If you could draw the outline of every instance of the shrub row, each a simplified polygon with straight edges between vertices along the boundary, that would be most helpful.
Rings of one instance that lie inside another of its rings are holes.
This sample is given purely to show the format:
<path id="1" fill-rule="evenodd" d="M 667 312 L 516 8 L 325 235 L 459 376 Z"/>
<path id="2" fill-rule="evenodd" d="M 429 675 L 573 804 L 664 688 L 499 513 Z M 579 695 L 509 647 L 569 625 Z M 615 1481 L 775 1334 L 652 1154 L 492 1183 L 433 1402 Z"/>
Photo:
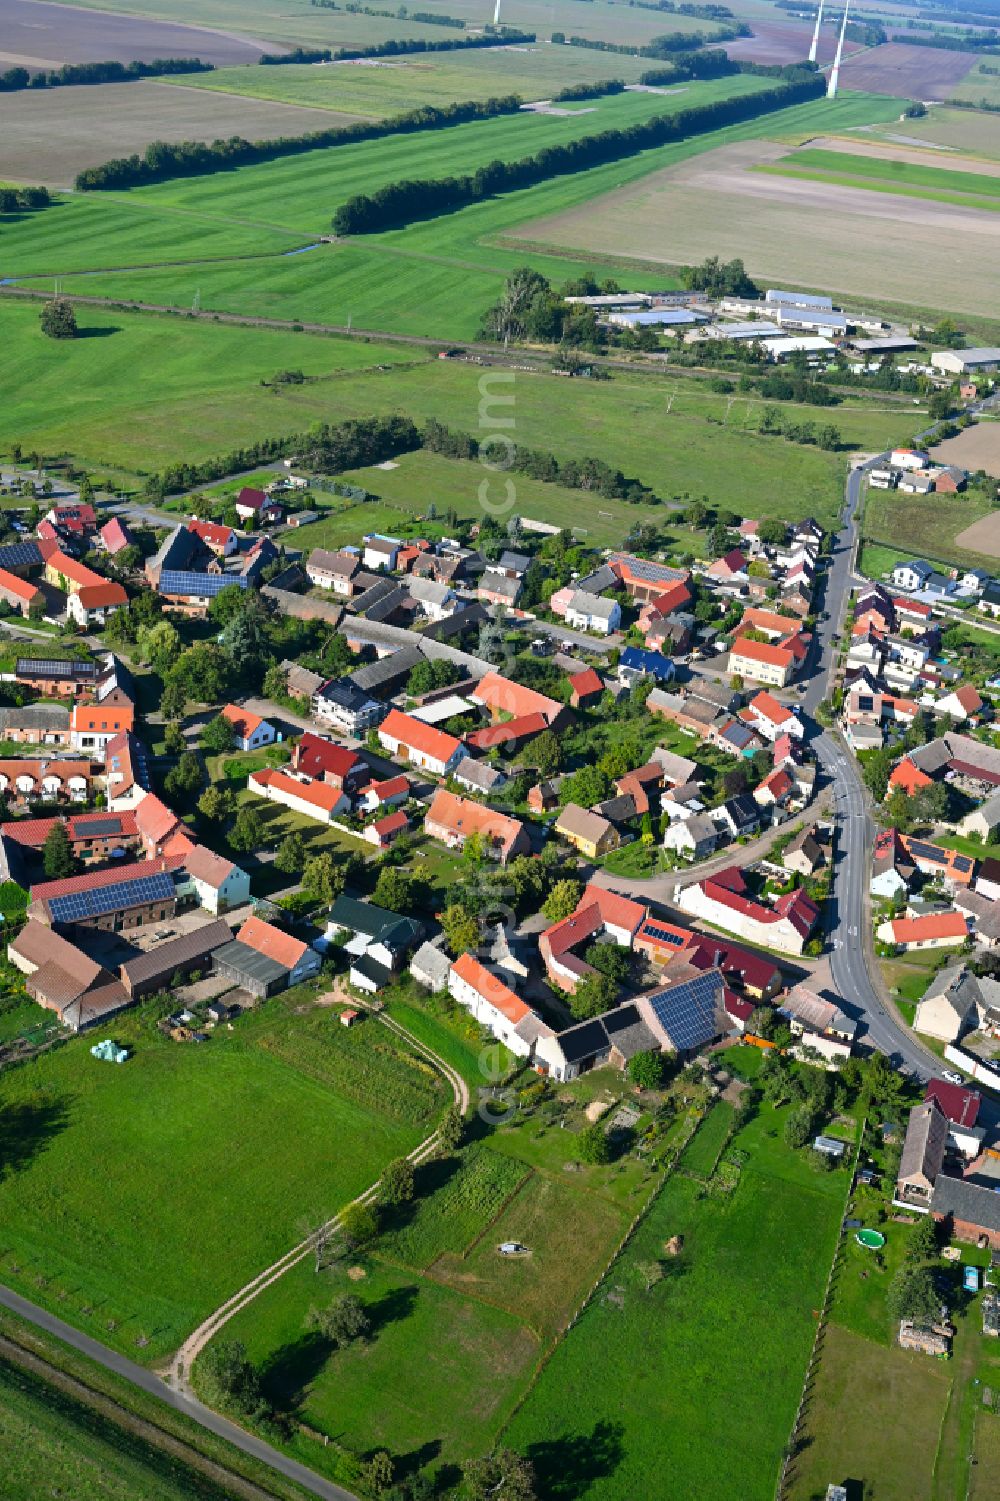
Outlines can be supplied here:
<path id="1" fill-rule="evenodd" d="M 143 154 L 115 160 L 80 172 L 74 182 L 78 191 L 117 189 L 179 177 L 208 174 L 224 169 L 263 162 L 318 149 L 377 139 L 392 135 L 438 129 L 475 120 L 519 112 L 521 101 L 517 95 L 478 101 L 460 102 L 441 107 L 425 106 L 378 121 L 364 121 L 301 135 L 250 142 L 238 136 L 215 142 L 150 143 Z"/>
<path id="2" fill-rule="evenodd" d="M 343 6 L 339 5 L 336 0 L 309 0 L 314 7 L 337 11 L 343 10 L 353 14 L 364 14 L 375 17 L 381 17 L 395 20 L 404 19 L 424 24 L 445 26 L 457 29 L 465 29 L 466 21 L 455 17 L 418 11 L 407 14 L 404 6 L 393 10 L 379 9 L 365 5 L 350 2 Z"/>
<path id="3" fill-rule="evenodd" d="M 569 174 L 630 157 L 650 148 L 754 118 L 792 104 L 819 97 L 825 91 L 825 81 L 815 75 L 803 81 L 769 89 L 758 94 L 717 101 L 621 128 L 586 136 L 560 146 L 547 147 L 534 156 L 511 162 L 493 161 L 470 175 L 437 179 L 404 179 L 386 185 L 374 193 L 353 195 L 336 209 L 331 224 L 337 235 L 375 233 L 416 219 L 454 210 L 496 194 L 520 189 L 560 175 Z"/>

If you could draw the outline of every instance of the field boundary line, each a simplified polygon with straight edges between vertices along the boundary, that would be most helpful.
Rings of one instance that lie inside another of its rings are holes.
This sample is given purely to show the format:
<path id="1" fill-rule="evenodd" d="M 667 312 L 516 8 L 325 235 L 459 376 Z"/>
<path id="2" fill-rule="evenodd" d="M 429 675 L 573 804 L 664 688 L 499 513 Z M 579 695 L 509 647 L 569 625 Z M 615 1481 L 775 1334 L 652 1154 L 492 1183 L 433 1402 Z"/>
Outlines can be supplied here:
<path id="1" fill-rule="evenodd" d="M 659 1195 L 664 1191 L 674 1174 L 679 1156 L 695 1134 L 705 1117 L 705 1111 L 694 1117 L 692 1126 L 684 1140 L 677 1144 L 675 1153 L 661 1180 L 653 1185 L 648 1196 L 624 1231 L 608 1262 L 589 1289 L 584 1293 L 575 1313 L 571 1315 L 562 1329 L 558 1331 L 539 1362 L 526 1387 L 514 1405 L 501 1431 L 503 1435 L 532 1394 L 540 1378 L 556 1351 L 592 1303 L 600 1287 L 610 1274 Z"/>
<path id="2" fill-rule="evenodd" d="M 814 1338 L 806 1366 L 800 1398 L 783 1455 L 775 1488 L 775 1501 L 785 1501 L 789 1470 L 794 1460 L 800 1436 L 801 1424 L 822 1353 L 822 1343 L 829 1321 L 835 1275 L 840 1269 L 847 1237 L 845 1226 L 848 1203 L 853 1190 L 868 1122 L 867 1112 L 858 1133 L 843 1204 L 837 1238 L 819 1310 Z"/>

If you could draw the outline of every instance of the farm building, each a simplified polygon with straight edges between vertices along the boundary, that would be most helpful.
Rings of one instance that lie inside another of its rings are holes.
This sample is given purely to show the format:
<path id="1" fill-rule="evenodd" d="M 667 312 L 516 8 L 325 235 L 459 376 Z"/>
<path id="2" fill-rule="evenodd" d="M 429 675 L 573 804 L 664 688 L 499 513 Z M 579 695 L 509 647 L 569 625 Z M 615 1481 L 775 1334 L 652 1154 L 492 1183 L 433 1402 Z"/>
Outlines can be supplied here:
<path id="1" fill-rule="evenodd" d="M 214 951 L 212 957 L 214 971 L 256 996 L 265 997 L 280 992 L 318 972 L 321 962 L 319 954 L 303 942 L 256 917 L 251 917 L 243 924 L 236 938 Z"/>
<path id="2" fill-rule="evenodd" d="M 933 368 L 949 375 L 959 375 L 969 373 L 992 371 L 1000 367 L 1000 347 L 979 347 L 966 349 L 941 351 L 931 355 L 931 364 Z"/>

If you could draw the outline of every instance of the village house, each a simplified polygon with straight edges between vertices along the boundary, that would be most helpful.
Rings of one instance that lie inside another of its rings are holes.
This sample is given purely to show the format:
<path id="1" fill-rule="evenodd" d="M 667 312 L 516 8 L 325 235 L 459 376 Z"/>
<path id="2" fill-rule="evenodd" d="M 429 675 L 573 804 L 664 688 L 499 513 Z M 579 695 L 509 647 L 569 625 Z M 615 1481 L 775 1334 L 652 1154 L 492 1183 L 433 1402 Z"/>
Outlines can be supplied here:
<path id="1" fill-rule="evenodd" d="M 533 1010 L 506 985 L 470 954 L 464 953 L 451 965 L 447 989 L 455 1001 L 466 1009 L 517 1057 L 531 1058 L 539 1040 L 554 1035 Z"/>
<path id="2" fill-rule="evenodd" d="M 1000 1195 L 994 1189 L 969 1180 L 940 1174 L 936 1181 L 930 1203 L 930 1209 L 935 1221 L 945 1226 L 947 1232 L 952 1238 L 994 1250 L 1000 1250 Z"/>
<path id="3" fill-rule="evenodd" d="M 349 599 L 354 592 L 352 581 L 360 570 L 360 556 L 355 552 L 346 550 L 330 551 L 323 549 L 312 549 L 305 567 L 307 577 L 312 585 Z"/>
<path id="4" fill-rule="evenodd" d="M 740 715 L 752 729 L 770 743 L 774 743 L 783 733 L 800 742 L 804 736 L 804 725 L 799 715 L 787 706 L 782 704 L 769 693 L 763 690 L 755 695 Z"/>
<path id="5" fill-rule="evenodd" d="M 623 649 L 619 658 L 617 675 L 620 682 L 629 687 L 647 678 L 652 678 L 656 684 L 665 684 L 671 682 L 675 676 L 675 665 L 671 658 L 659 651 L 628 646 Z"/>
<path id="6" fill-rule="evenodd" d="M 226 525 L 203 520 L 191 519 L 187 525 L 187 531 L 197 538 L 214 554 L 220 558 L 227 558 L 238 552 L 238 538 L 234 529 Z"/>
<path id="7" fill-rule="evenodd" d="M 604 938 L 629 950 L 647 915 L 646 906 L 588 882 L 573 913 L 546 929 L 539 937 L 539 948 L 549 980 L 565 992 L 573 993 L 579 981 L 594 972 L 593 967 L 573 951 Z"/>
<path id="8" fill-rule="evenodd" d="M 714 853 L 719 841 L 720 833 L 716 823 L 705 813 L 696 813 L 686 818 L 678 818 L 672 822 L 664 835 L 663 842 L 664 848 L 690 861 L 702 860 Z"/>
<path id="9" fill-rule="evenodd" d="M 118 610 L 128 605 L 128 596 L 120 583 L 101 580 L 97 583 L 85 585 L 68 595 L 66 609 L 67 617 L 85 629 L 101 626 Z"/>
<path id="10" fill-rule="evenodd" d="M 391 755 L 405 759 L 411 764 L 440 776 L 447 776 L 468 753 L 466 746 L 456 738 L 423 722 L 404 712 L 392 708 L 379 726 L 378 737 L 383 748 Z"/>
<path id="11" fill-rule="evenodd" d="M 64 748 L 69 746 L 69 708 L 59 703 L 41 703 L 20 707 L 0 707 L 0 742 L 31 745 L 44 745 Z"/>
<path id="12" fill-rule="evenodd" d="M 163 861 L 140 861 L 63 879 L 31 885 L 28 917 L 40 923 L 60 929 L 92 928 L 115 932 L 172 919 L 177 909 L 177 892 L 172 871 L 181 863 L 178 857 L 167 870 Z"/>
<path id="13" fill-rule="evenodd" d="M 350 956 L 349 981 L 358 988 L 372 994 L 384 987 L 402 967 L 407 956 L 423 937 L 424 926 L 416 920 L 342 894 L 336 899 L 329 914 L 322 947 L 347 934 L 351 935 L 343 950 Z"/>
<path id="14" fill-rule="evenodd" d="M 746 884 L 738 867 L 731 868 L 684 888 L 677 900 L 682 910 L 747 940 L 786 953 L 801 954 L 818 920 L 818 909 L 802 889 L 797 888 L 777 898 L 770 908 L 746 896 Z"/>
<path id="15" fill-rule="evenodd" d="M 0 794 L 9 800 L 21 803 L 36 801 L 55 802 L 59 801 L 84 802 L 93 796 L 101 771 L 100 766 L 87 759 L 74 760 L 38 759 L 10 760 L 0 760 Z"/>
<path id="16" fill-rule="evenodd" d="M 91 959 L 64 936 L 38 921 L 29 920 L 7 947 L 8 960 L 25 976 L 25 990 L 36 1003 L 54 1012 L 63 1025 L 76 1033 L 104 1021 L 131 1004 L 131 996 L 111 972 Z"/>
<path id="17" fill-rule="evenodd" d="M 257 525 L 280 522 L 283 515 L 282 507 L 279 502 L 255 487 L 242 487 L 233 504 L 237 516 L 242 522 Z"/>
<path id="18" fill-rule="evenodd" d="M 619 628 L 621 621 L 621 607 L 617 600 L 604 598 L 577 590 L 572 596 L 567 607 L 565 617 L 567 626 L 600 635 L 609 635 Z"/>
<path id="19" fill-rule="evenodd" d="M 932 913 L 914 918 L 907 917 L 884 921 L 876 928 L 876 938 L 881 942 L 905 952 L 962 946 L 969 936 L 968 921 L 962 913 L 955 911 L 941 913 Z"/>
<path id="20" fill-rule="evenodd" d="M 365 689 L 348 677 L 327 680 L 314 694 L 311 705 L 312 712 L 317 719 L 335 726 L 343 732 L 356 737 L 364 737 L 370 729 L 375 727 L 386 713 L 385 707 Z"/>
<path id="21" fill-rule="evenodd" d="M 247 781 L 248 790 L 270 801 L 278 803 L 317 822 L 330 825 L 336 817 L 350 810 L 351 802 L 346 793 L 326 782 L 316 782 L 278 769 L 260 768 L 251 772 Z"/>
<path id="22" fill-rule="evenodd" d="M 523 824 L 516 819 L 440 788 L 434 795 L 426 814 L 423 827 L 428 837 L 436 839 L 450 848 L 463 849 L 471 836 L 481 842 L 483 855 L 505 865 L 514 855 L 530 852 L 530 842 Z"/>
<path id="23" fill-rule="evenodd" d="M 975 1090 L 940 1079 L 930 1079 L 925 1090 L 925 1099 L 934 1101 L 948 1120 L 948 1145 L 968 1159 L 974 1159 L 981 1151 L 985 1135 L 985 1128 L 976 1124 L 983 1097 Z"/>
<path id="24" fill-rule="evenodd" d="M 804 638 L 797 633 L 788 635 L 776 644 L 762 642 L 739 636 L 734 640 L 729 657 L 729 673 L 777 687 L 785 688 L 805 659 L 807 648 Z"/>
<path id="25" fill-rule="evenodd" d="M 571 802 L 563 808 L 554 825 L 556 832 L 588 859 L 597 859 L 620 846 L 620 837 L 618 831 L 610 821 L 591 811 Z"/>
<path id="26" fill-rule="evenodd" d="M 785 848 L 781 856 L 783 867 L 803 876 L 812 876 L 825 862 L 825 855 L 817 836 L 816 825 L 802 827 Z"/>
<path id="27" fill-rule="evenodd" d="M 36 612 L 44 606 L 44 595 L 36 585 L 0 567 L 0 601 L 25 617 L 29 616 L 34 605 Z"/>
<path id="28" fill-rule="evenodd" d="M 935 1184 L 941 1171 L 947 1146 L 948 1124 L 946 1117 L 932 1098 L 913 1108 L 910 1113 L 897 1176 L 896 1197 L 898 1201 L 925 1209 L 929 1208 Z"/>
<path id="29" fill-rule="evenodd" d="M 370 779 L 371 773 L 366 763 L 355 751 L 307 730 L 294 746 L 291 765 L 294 770 L 314 780 L 322 781 L 353 795 Z"/>
<path id="30" fill-rule="evenodd" d="M 571 675 L 568 680 L 570 687 L 570 703 L 573 708 L 589 709 L 599 705 L 605 691 L 603 683 L 597 672 L 589 668 Z"/>
<path id="31" fill-rule="evenodd" d="M 357 808 L 362 814 L 383 813 L 397 808 L 407 801 L 411 794 L 411 784 L 406 776 L 401 773 L 395 776 L 381 780 L 371 781 L 366 785 L 358 796 Z"/>
<path id="32" fill-rule="evenodd" d="M 246 708 L 228 702 L 221 711 L 221 716 L 233 726 L 235 747 L 243 752 L 248 752 L 273 744 L 278 737 L 275 729 L 269 722 Z"/>

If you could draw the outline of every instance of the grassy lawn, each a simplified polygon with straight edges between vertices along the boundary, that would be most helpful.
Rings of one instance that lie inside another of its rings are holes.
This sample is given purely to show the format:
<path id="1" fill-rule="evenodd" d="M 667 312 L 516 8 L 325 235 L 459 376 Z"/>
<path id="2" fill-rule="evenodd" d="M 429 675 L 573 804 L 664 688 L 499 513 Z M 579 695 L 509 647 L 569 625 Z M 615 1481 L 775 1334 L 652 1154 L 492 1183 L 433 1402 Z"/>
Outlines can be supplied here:
<path id="1" fill-rule="evenodd" d="M 569 1471 L 589 1501 L 608 1501 L 648 1494 L 650 1474 L 669 1475 L 670 1494 L 708 1501 L 733 1497 L 733 1454 L 739 1454 L 739 1494 L 743 1501 L 772 1497 L 778 1467 L 798 1398 L 814 1330 L 813 1316 L 833 1250 L 845 1188 L 841 1172 L 821 1177 L 779 1140 L 784 1115 L 766 1108 L 735 1140 L 750 1155 L 734 1194 L 703 1196 L 699 1184 L 678 1174 L 668 1180 L 650 1212 L 583 1316 L 555 1352 L 505 1435 L 534 1458 L 544 1494 L 558 1494 L 559 1479 Z M 685 1237 L 684 1252 L 660 1284 L 645 1293 L 639 1265 L 662 1255 L 663 1241 L 678 1232 Z"/>
<path id="2" fill-rule="evenodd" d="M 243 1340 L 251 1358 L 262 1367 L 264 1395 L 317 1431 L 330 1433 L 348 1447 L 364 1452 L 384 1446 L 395 1455 L 420 1453 L 424 1461 L 446 1460 L 486 1450 L 537 1356 L 537 1340 L 518 1319 L 410 1271 L 368 1259 L 364 1281 L 351 1282 L 316 1273 L 310 1259 L 291 1271 L 227 1326 L 227 1336 Z M 318 1335 L 306 1331 L 303 1322 L 309 1308 L 349 1289 L 363 1300 L 373 1324 L 373 1339 L 334 1354 Z M 327 1469 L 325 1451 L 313 1441 L 296 1439 L 286 1448 L 314 1468 Z"/>
<path id="3" fill-rule="evenodd" d="M 735 1112 L 733 1106 L 726 1101 L 720 1099 L 713 1106 L 692 1141 L 685 1149 L 679 1161 L 679 1169 L 697 1178 L 707 1179 L 711 1176 L 727 1136 L 731 1128 Z"/>
<path id="4" fill-rule="evenodd" d="M 790 1490 L 791 1501 L 809 1501 L 831 1482 L 869 1482 L 878 1501 L 930 1501 L 937 1445 L 952 1379 L 948 1365 L 919 1354 L 876 1344 L 833 1324 L 826 1330 L 820 1367 L 810 1405 L 805 1448 L 795 1460 Z"/>
<path id="5" fill-rule="evenodd" d="M 7 1168 L 0 1185 L 3 1279 L 135 1358 L 152 1359 L 175 1347 L 192 1326 L 245 1280 L 297 1241 L 301 1219 L 333 1212 L 374 1179 L 384 1163 L 421 1140 L 451 1095 L 444 1083 L 379 1026 L 345 1031 L 326 1008 L 294 1014 L 315 992 L 306 987 L 260 1006 L 202 1047 L 179 1045 L 161 1037 L 146 1009 L 116 1018 L 111 1034 L 135 1050 L 127 1065 L 116 1069 L 89 1057 L 89 1039 L 79 1039 L 3 1075 L 0 1088 Z"/>
<path id="6" fill-rule="evenodd" d="M 915 1005 L 922 997 L 931 979 L 936 972 L 955 957 L 952 951 L 931 951 L 903 954 L 891 959 L 879 960 L 888 987 L 905 1002 Z"/>
<path id="7" fill-rule="evenodd" d="M 379 1251 L 385 1259 L 424 1272 L 437 1257 L 446 1253 L 461 1253 L 491 1222 L 527 1176 L 525 1165 L 496 1153 L 475 1142 L 458 1157 L 429 1165 L 418 1172 L 418 1202 L 396 1215 L 396 1222 L 380 1242 Z"/>
<path id="8" fill-rule="evenodd" d="M 464 1256 L 452 1251 L 442 1254 L 429 1269 L 429 1275 L 472 1297 L 506 1309 L 547 1339 L 557 1335 L 577 1309 L 585 1291 L 605 1268 L 628 1225 L 625 1209 L 544 1174 L 531 1173 L 509 1201 L 501 1214 Z M 530 1247 L 531 1256 L 510 1258 L 498 1256 L 497 1245 L 512 1240 Z"/>
<path id="9" fill-rule="evenodd" d="M 996 559 L 958 546 L 954 538 L 974 522 L 989 514 L 992 508 L 988 497 L 976 491 L 953 496 L 932 494 L 923 496 L 869 489 L 865 505 L 862 527 L 863 537 L 875 539 L 877 546 L 865 541 L 863 560 L 864 571 L 874 578 L 890 570 L 898 560 L 914 556 L 973 567 L 995 568 Z M 888 545 L 887 538 L 899 546 Z"/>
<path id="10" fill-rule="evenodd" d="M 1000 1415 L 979 1409 L 976 1414 L 974 1426 L 974 1450 L 976 1465 L 970 1469 L 969 1501 L 988 1501 L 1000 1491 Z"/>

